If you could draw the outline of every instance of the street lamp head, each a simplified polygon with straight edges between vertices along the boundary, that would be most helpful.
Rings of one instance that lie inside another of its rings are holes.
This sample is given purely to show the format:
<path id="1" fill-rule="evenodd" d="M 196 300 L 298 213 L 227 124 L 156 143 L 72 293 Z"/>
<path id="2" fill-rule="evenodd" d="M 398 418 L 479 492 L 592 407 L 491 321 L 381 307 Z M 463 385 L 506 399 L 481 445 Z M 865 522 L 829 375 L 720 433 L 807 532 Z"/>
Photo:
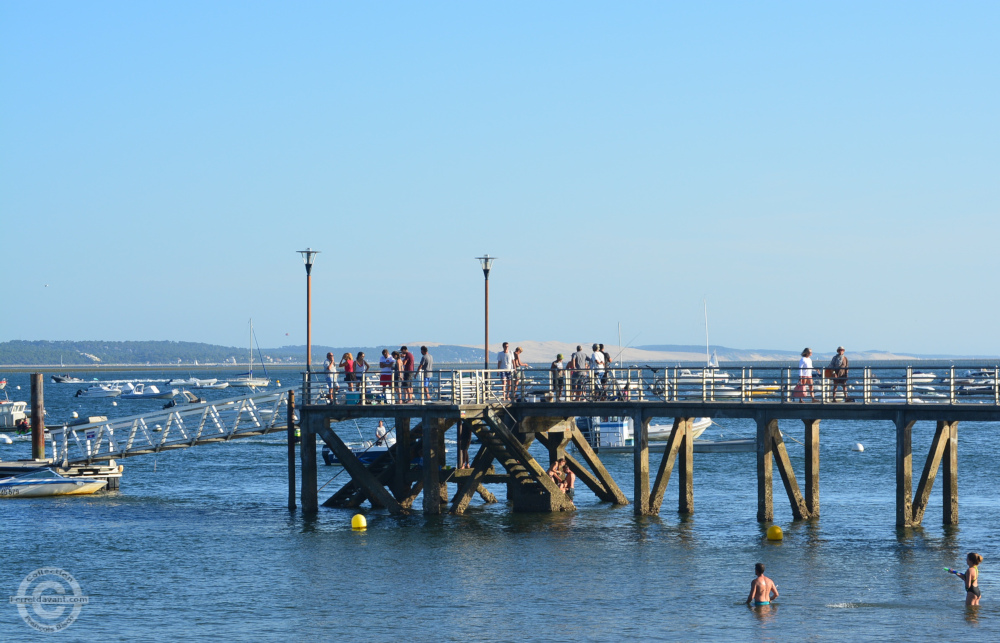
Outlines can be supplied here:
<path id="1" fill-rule="evenodd" d="M 485 256 L 475 258 L 480 262 L 485 277 L 487 280 L 493 263 L 496 258 L 486 254 Z"/>
<path id="2" fill-rule="evenodd" d="M 315 255 L 321 251 L 317 251 L 310 248 L 305 249 L 307 250 L 296 251 L 301 254 L 307 271 L 307 275 L 311 274 L 311 269 L 314 261 Z"/>

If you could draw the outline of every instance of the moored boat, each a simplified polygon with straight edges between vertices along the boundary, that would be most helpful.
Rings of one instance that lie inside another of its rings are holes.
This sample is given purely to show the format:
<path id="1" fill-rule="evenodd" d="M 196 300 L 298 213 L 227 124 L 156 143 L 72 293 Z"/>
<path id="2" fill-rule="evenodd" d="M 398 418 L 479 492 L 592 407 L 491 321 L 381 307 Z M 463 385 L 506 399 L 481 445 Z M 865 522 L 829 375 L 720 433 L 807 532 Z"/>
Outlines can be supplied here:
<path id="1" fill-rule="evenodd" d="M 173 397 L 178 391 L 174 389 L 162 392 L 154 385 L 146 386 L 141 383 L 136 384 L 126 383 L 121 394 L 121 399 L 168 399 Z"/>
<path id="2" fill-rule="evenodd" d="M 77 391 L 74 397 L 117 397 L 122 394 L 122 390 L 116 386 L 105 384 L 94 384 L 85 389 L 81 389 Z"/>
<path id="3" fill-rule="evenodd" d="M 47 468 L 8 478 L 0 479 L 0 498 L 22 498 L 73 495 L 89 495 L 106 487 L 107 481 L 93 478 L 75 478 L 65 477 Z"/>

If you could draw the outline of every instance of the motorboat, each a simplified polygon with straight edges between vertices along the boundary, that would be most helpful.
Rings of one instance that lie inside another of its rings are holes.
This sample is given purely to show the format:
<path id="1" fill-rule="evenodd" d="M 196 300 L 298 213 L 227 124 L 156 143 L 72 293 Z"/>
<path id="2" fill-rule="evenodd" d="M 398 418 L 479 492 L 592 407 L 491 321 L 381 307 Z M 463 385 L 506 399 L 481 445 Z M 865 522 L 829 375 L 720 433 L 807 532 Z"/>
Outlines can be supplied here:
<path id="1" fill-rule="evenodd" d="M 171 399 L 178 391 L 174 389 L 162 392 L 154 385 L 145 386 L 143 383 L 131 384 L 133 383 L 126 383 L 121 394 L 121 399 Z"/>
<path id="2" fill-rule="evenodd" d="M 105 384 L 94 384 L 85 389 L 81 389 L 77 391 L 74 397 L 117 397 L 122 394 L 122 390 L 116 386 Z"/>
<path id="3" fill-rule="evenodd" d="M 351 451 L 364 465 L 369 465 L 388 451 L 389 447 L 385 445 L 376 445 L 370 441 L 357 445 L 348 445 Z M 339 459 L 329 446 L 324 444 L 321 455 L 326 465 L 330 466 L 342 464 Z"/>
<path id="4" fill-rule="evenodd" d="M 205 403 L 205 400 L 186 390 L 182 390 L 177 393 L 173 393 L 173 399 L 162 407 L 165 409 L 183 405 Z"/>
<path id="5" fill-rule="evenodd" d="M 5 379 L 0 379 L 0 390 L 2 390 L 6 387 L 7 383 L 7 380 Z"/>
<path id="6" fill-rule="evenodd" d="M 63 374 L 65 375 L 52 375 L 50 380 L 54 383 L 59 383 L 80 384 L 85 383 L 83 379 Z"/>
<path id="7" fill-rule="evenodd" d="M 672 375 L 668 375 L 669 381 L 674 381 L 685 384 L 708 382 L 707 383 L 728 381 L 730 377 L 729 373 L 713 368 L 707 368 L 699 370 L 694 370 L 683 368 L 678 370 Z"/>
<path id="8" fill-rule="evenodd" d="M 9 429 L 17 428 L 19 423 L 27 421 L 27 409 L 28 403 L 21 401 L 0 400 L 0 428 Z"/>
<path id="9" fill-rule="evenodd" d="M 647 431 L 648 439 L 652 441 L 667 440 L 672 432 L 672 425 L 665 425 L 649 424 Z M 697 440 L 713 422 L 711 418 L 705 417 L 700 418 L 695 418 L 692 425 L 692 439 Z"/>
<path id="10" fill-rule="evenodd" d="M 929 384 L 935 381 L 939 377 L 935 373 L 923 371 L 913 371 L 910 376 L 910 381 L 914 384 Z"/>
<path id="11" fill-rule="evenodd" d="M 73 478 L 63 476 L 50 469 L 46 468 L 26 473 L 18 476 L 0 479 L 0 498 L 19 498 L 42 497 L 73 495 L 88 495 L 100 490 L 107 486 L 107 481 L 93 478 Z"/>
<path id="12" fill-rule="evenodd" d="M 229 386 L 229 382 L 219 382 L 218 378 L 203 379 L 192 377 L 187 379 L 174 379 L 167 382 L 167 385 L 173 387 L 188 387 L 198 389 L 223 389 Z"/>
<path id="13" fill-rule="evenodd" d="M 220 382 L 216 380 L 203 380 L 196 384 L 192 384 L 192 388 L 197 389 L 214 389 L 219 390 L 227 388 L 230 386 L 230 382 Z"/>

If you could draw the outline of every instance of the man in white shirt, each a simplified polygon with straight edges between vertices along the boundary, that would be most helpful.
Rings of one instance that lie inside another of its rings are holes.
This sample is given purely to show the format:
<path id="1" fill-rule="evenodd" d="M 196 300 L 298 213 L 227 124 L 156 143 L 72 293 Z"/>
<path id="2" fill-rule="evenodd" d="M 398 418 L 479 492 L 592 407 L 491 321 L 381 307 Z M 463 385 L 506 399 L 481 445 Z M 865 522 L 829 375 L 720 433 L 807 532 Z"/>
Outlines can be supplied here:
<path id="1" fill-rule="evenodd" d="M 592 344 L 592 353 L 589 358 L 590 368 L 594 371 L 591 383 L 591 387 L 594 391 L 593 399 L 598 399 L 596 388 L 598 383 L 603 383 L 605 364 L 604 354 L 600 349 L 599 344 Z"/>
<path id="2" fill-rule="evenodd" d="M 513 364 L 513 353 L 510 351 L 508 342 L 503 342 L 502 346 L 503 350 L 498 353 L 497 369 L 500 373 L 503 390 L 503 397 L 504 401 L 512 400 L 512 392 L 513 382 L 512 378 Z"/>

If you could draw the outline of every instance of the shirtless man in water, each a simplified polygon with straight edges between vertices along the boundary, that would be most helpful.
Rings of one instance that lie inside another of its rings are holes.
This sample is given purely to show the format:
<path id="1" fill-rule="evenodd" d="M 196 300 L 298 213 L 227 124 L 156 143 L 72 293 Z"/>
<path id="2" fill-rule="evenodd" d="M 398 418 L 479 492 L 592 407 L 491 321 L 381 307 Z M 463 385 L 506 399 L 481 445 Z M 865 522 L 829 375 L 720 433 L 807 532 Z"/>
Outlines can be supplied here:
<path id="1" fill-rule="evenodd" d="M 764 575 L 765 567 L 763 563 L 757 563 L 755 566 L 755 572 L 756 578 L 752 581 L 749 595 L 746 601 L 747 606 L 751 604 L 756 606 L 763 605 L 769 605 L 771 601 L 777 598 L 779 594 L 773 581 Z"/>

